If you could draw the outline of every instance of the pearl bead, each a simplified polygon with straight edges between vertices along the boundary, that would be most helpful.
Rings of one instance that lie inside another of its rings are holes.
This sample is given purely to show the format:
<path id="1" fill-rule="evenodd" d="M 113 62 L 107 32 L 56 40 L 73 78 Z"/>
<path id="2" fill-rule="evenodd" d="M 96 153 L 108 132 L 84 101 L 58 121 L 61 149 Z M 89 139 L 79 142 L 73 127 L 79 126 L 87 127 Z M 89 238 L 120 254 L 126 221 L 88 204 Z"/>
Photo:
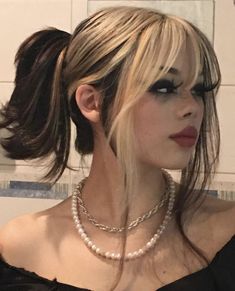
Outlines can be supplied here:
<path id="1" fill-rule="evenodd" d="M 151 245 L 152 244 L 154 244 L 156 240 L 154 237 L 150 240 Z"/>
<path id="2" fill-rule="evenodd" d="M 127 255 L 127 259 L 132 259 L 133 258 L 133 254 L 132 253 L 128 253 Z"/>
<path id="3" fill-rule="evenodd" d="M 82 239 L 88 238 L 87 237 L 87 236 L 84 232 L 82 233 L 81 234 Z"/>
<path id="4" fill-rule="evenodd" d="M 88 244 L 90 240 L 87 236 L 84 240 L 85 243 Z"/>
<path id="5" fill-rule="evenodd" d="M 78 231 L 79 233 L 82 237 L 83 238 L 82 234 L 83 235 L 84 234 L 84 230 L 79 226 L 76 227 L 78 227 Z"/>
<path id="6" fill-rule="evenodd" d="M 110 252 L 107 251 L 106 253 L 105 251 L 105 255 L 108 259 L 110 255 Z"/>
<path id="7" fill-rule="evenodd" d="M 151 242 L 149 242 L 145 245 L 147 245 L 147 248 L 151 248 L 152 245 Z"/>
<path id="8" fill-rule="evenodd" d="M 136 257 L 138 256 L 138 251 L 134 251 L 133 256 Z"/>
<path id="9" fill-rule="evenodd" d="M 121 258 L 121 254 L 116 254 L 116 257 L 119 261 Z"/>
<path id="10" fill-rule="evenodd" d="M 115 253 L 111 253 L 111 259 L 115 259 L 116 258 L 116 254 Z"/>
<path id="11" fill-rule="evenodd" d="M 74 220 L 76 224 L 80 226 L 79 220 L 76 218 Z"/>
<path id="12" fill-rule="evenodd" d="M 93 251 L 96 251 L 97 247 L 95 245 L 91 245 L 93 246 L 91 247 Z"/>

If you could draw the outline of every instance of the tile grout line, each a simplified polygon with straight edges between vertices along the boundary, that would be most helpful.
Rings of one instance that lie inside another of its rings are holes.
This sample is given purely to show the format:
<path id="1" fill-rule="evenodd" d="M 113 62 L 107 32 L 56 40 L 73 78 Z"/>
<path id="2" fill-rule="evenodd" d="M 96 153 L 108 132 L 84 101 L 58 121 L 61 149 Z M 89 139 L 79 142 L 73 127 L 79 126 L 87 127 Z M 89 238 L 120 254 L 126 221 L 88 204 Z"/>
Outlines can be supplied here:
<path id="1" fill-rule="evenodd" d="M 215 47 L 215 16 L 216 8 L 216 4 L 215 0 L 213 2 L 213 37 L 212 35 L 213 41 L 213 47 Z"/>
<path id="2" fill-rule="evenodd" d="M 169 2 L 173 0 L 132 0 L 130 2 L 134 1 L 139 2 L 147 2 L 151 1 L 154 2 L 158 1 L 159 2 L 169 1 Z M 117 2 L 117 3 L 121 0 L 87 0 L 90 2 L 108 2 L 112 1 L 113 2 Z M 213 0 L 191 0 L 189 1 L 196 2 L 213 2 Z M 185 1 L 185 2 L 188 0 L 174 0 L 176 2 L 180 2 Z"/>
<path id="3" fill-rule="evenodd" d="M 72 30 L 73 16 L 73 0 L 70 0 L 70 32 L 72 35 Z"/>

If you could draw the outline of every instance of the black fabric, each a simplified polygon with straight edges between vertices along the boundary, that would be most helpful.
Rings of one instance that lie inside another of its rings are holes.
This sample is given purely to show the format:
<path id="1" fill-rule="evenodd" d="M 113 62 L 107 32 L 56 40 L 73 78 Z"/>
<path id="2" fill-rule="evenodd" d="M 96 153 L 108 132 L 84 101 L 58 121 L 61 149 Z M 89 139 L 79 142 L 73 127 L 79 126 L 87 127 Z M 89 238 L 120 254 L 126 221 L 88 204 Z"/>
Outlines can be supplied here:
<path id="1" fill-rule="evenodd" d="M 235 291 L 235 234 L 231 239 L 216 255 L 210 264 L 206 268 L 186 276 L 163 287 L 155 291 Z M 48 280 L 37 275 L 37 274 L 24 270 L 24 269 L 15 267 L 8 264 L 2 260 L 0 260 L 0 290 L 3 291 L 91 291 L 89 290 L 80 288 L 57 282 L 57 280 Z"/>

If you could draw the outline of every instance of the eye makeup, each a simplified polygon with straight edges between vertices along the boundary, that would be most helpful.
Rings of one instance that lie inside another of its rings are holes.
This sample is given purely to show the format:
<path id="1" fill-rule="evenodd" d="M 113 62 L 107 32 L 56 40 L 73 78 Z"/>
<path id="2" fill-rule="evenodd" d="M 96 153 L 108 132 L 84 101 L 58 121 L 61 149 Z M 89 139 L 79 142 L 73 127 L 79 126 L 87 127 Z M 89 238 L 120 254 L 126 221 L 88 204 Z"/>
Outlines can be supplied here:
<path id="1" fill-rule="evenodd" d="M 204 86 L 206 85 L 202 82 L 197 84 L 191 89 L 192 90 L 190 91 L 196 95 L 203 97 L 205 97 L 206 93 L 207 93 L 214 90 L 218 84 L 216 84 L 218 83 L 212 84 L 209 86 Z"/>
<path id="2" fill-rule="evenodd" d="M 148 89 L 148 92 L 158 95 L 171 94 L 176 94 L 178 93 L 177 90 L 181 85 L 182 87 L 183 82 L 176 84 L 175 80 L 163 79 L 161 79 L 157 81 Z M 209 86 L 204 86 L 206 85 L 202 82 L 200 82 L 193 86 L 193 87 L 191 90 L 192 94 L 202 97 L 204 97 L 206 93 L 212 91 L 218 85 L 216 84 L 212 84 Z"/>
<path id="3" fill-rule="evenodd" d="M 177 93 L 176 90 L 181 86 L 183 82 L 179 83 L 181 84 L 177 84 L 173 81 L 175 80 L 164 79 L 160 79 L 151 86 L 150 87 L 148 90 L 148 92 L 155 94 L 164 94 Z"/>

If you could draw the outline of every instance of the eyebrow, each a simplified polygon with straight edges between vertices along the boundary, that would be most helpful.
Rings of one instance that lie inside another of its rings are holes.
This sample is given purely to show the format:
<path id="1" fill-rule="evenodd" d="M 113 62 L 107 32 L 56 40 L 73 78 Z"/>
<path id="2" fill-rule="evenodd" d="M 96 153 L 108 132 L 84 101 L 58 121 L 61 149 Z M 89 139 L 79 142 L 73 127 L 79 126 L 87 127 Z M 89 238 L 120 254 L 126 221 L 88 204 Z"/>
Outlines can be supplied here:
<path id="1" fill-rule="evenodd" d="M 181 72 L 177 69 L 173 67 L 172 67 L 168 70 L 167 75 L 169 73 L 173 75 L 179 75 L 180 73 Z M 203 72 L 202 72 L 198 75 L 201 76 L 203 75 Z M 160 68 L 162 71 L 163 67 L 163 66 L 161 66 Z"/>
<path id="2" fill-rule="evenodd" d="M 173 67 L 171 67 L 168 71 L 167 73 L 174 74 L 172 75 L 176 75 L 180 74 L 179 70 Z M 163 68 L 163 66 L 161 66 L 160 69 L 161 71 Z"/>
<path id="3" fill-rule="evenodd" d="M 169 73 L 175 75 L 181 74 L 179 73 L 181 72 L 177 69 L 173 67 L 171 67 L 168 72 Z"/>

